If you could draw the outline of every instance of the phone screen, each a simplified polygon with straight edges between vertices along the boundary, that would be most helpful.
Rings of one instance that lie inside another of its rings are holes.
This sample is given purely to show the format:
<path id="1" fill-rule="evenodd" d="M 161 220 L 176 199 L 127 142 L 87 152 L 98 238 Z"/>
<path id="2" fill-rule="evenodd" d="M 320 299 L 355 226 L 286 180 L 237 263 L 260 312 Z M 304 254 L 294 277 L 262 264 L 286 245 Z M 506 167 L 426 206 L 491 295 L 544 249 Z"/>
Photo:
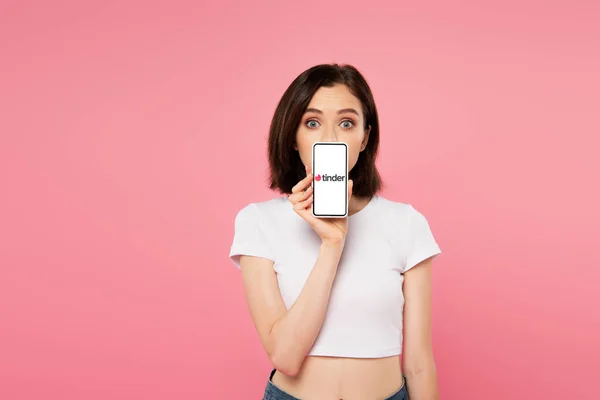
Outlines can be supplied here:
<path id="1" fill-rule="evenodd" d="M 313 182 L 313 197 L 312 212 L 315 217 L 343 217 L 347 216 L 348 202 L 348 155 L 347 144 L 343 142 L 317 142 L 313 144 L 312 160 Z"/>

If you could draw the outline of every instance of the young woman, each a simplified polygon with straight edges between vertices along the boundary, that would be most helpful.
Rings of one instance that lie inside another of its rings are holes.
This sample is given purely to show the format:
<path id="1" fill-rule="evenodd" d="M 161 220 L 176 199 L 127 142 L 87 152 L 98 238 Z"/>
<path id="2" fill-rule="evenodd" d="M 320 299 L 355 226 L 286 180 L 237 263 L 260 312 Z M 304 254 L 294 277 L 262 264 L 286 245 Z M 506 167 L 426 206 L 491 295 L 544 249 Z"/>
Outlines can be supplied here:
<path id="1" fill-rule="evenodd" d="M 266 384 L 264 400 L 409 399 L 426 400 L 438 399 L 437 379 L 431 340 L 431 265 L 433 257 L 441 252 L 425 217 L 410 204 L 390 200 L 378 195 L 383 185 L 375 163 L 379 142 L 378 116 L 372 93 L 363 76 L 351 65 L 325 64 L 311 67 L 296 78 L 282 96 L 271 123 L 268 150 L 270 170 L 270 188 L 278 190 L 283 196 L 249 204 L 239 211 L 235 219 L 235 233 L 230 252 L 231 259 L 241 272 L 249 310 L 263 346 L 274 367 Z M 337 219 L 318 219 L 311 215 L 312 188 L 311 147 L 314 141 L 339 141 L 348 144 L 349 192 L 349 217 Z"/>

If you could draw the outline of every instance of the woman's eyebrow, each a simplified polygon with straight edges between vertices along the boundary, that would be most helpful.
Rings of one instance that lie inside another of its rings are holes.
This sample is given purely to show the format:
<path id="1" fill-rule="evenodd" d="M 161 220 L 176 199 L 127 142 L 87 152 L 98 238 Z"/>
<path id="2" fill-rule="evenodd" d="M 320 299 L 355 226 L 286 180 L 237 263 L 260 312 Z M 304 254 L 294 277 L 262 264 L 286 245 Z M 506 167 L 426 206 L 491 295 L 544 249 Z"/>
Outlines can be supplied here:
<path id="1" fill-rule="evenodd" d="M 339 110 L 338 110 L 337 114 L 341 114 L 347 112 L 353 113 L 359 116 L 359 114 L 355 109 L 351 108 L 347 108 Z M 315 108 L 307 108 L 305 112 L 312 112 L 323 115 L 322 114 L 324 113 L 320 110 Z"/>

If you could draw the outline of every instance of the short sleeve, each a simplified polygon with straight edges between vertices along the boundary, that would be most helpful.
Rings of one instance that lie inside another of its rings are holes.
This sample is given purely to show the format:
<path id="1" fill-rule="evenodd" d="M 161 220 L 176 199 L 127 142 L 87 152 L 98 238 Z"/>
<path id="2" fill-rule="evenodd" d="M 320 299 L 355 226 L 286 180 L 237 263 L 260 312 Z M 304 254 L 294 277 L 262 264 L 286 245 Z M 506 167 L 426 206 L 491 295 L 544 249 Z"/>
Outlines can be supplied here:
<path id="1" fill-rule="evenodd" d="M 406 238 L 406 264 L 403 272 L 407 271 L 426 259 L 433 256 L 440 254 L 441 250 L 433 235 L 426 217 L 411 205 L 410 210 L 409 223 L 407 224 L 408 230 Z"/>
<path id="2" fill-rule="evenodd" d="M 273 260 L 273 256 L 268 244 L 267 238 L 262 228 L 260 218 L 258 207 L 253 202 L 239 211 L 235 217 L 233 242 L 230 248 L 229 257 L 236 267 L 241 268 L 240 259 L 240 255 L 247 255 L 265 258 Z"/>

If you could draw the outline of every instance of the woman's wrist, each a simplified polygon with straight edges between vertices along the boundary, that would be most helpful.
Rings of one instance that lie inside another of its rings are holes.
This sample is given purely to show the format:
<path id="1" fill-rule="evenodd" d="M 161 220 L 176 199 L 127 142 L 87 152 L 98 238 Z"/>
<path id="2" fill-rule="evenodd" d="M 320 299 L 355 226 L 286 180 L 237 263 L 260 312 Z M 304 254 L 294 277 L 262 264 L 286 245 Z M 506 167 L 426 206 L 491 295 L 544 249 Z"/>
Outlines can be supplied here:
<path id="1" fill-rule="evenodd" d="M 334 253 L 340 253 L 340 256 L 345 244 L 345 240 L 331 241 L 327 240 L 323 240 L 320 247 L 321 247 L 322 252 L 323 251 Z"/>

